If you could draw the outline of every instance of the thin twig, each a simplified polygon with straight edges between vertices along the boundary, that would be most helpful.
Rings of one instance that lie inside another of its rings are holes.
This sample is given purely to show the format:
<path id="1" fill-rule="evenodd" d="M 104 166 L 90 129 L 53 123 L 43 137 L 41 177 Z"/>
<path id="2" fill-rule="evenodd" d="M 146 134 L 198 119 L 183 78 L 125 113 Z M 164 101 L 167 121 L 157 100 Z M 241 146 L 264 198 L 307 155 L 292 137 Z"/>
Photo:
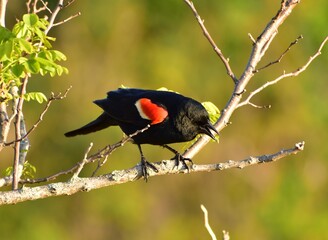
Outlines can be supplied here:
<path id="1" fill-rule="evenodd" d="M 53 24 L 53 27 L 63 24 L 81 15 L 81 12 L 79 12 L 75 14 L 59 22 Z"/>
<path id="2" fill-rule="evenodd" d="M 303 36 L 301 35 L 297 37 L 296 40 L 291 43 L 290 44 L 286 50 L 281 54 L 279 58 L 274 61 L 270 62 L 264 66 L 260 68 L 253 71 L 255 73 L 256 73 L 268 67 L 277 63 L 280 63 L 283 58 L 286 54 L 294 45 L 298 43 L 300 39 L 303 39 Z"/>
<path id="3" fill-rule="evenodd" d="M 248 36 L 254 45 L 256 42 L 256 41 L 251 34 L 252 33 L 248 33 Z"/>
<path id="4" fill-rule="evenodd" d="M 58 14 L 63 7 L 63 4 L 64 0 L 59 0 L 57 6 L 51 15 L 49 22 L 49 24 L 46 30 L 45 31 L 45 35 L 47 35 L 50 30 L 53 26 L 55 20 Z"/>
<path id="5" fill-rule="evenodd" d="M 84 157 L 82 161 L 78 163 L 78 166 L 75 172 L 71 178 L 71 181 L 73 181 L 77 179 L 85 164 L 88 163 L 88 159 L 87 157 L 93 146 L 93 145 L 92 141 L 89 146 L 84 155 Z"/>
<path id="6" fill-rule="evenodd" d="M 107 155 L 107 157 L 106 155 L 102 161 L 101 162 L 99 158 L 99 160 L 96 168 L 92 174 L 91 176 L 94 177 L 100 168 L 107 162 L 109 155 Z"/>
<path id="7" fill-rule="evenodd" d="M 30 5 L 31 5 L 32 0 L 28 0 L 26 3 L 27 11 L 27 13 L 31 13 Z M 34 0 L 36 1 L 38 0 Z"/>
<path id="8" fill-rule="evenodd" d="M 75 2 L 75 0 L 71 0 L 67 2 L 63 7 L 63 8 L 67 8 L 68 7 Z"/>
<path id="9" fill-rule="evenodd" d="M 327 42 L 328 40 L 328 35 L 322 42 L 319 47 L 315 54 L 310 57 L 309 58 L 307 62 L 301 67 L 300 67 L 294 71 L 289 73 L 285 73 L 281 75 L 277 78 L 273 80 L 266 83 L 260 87 L 250 93 L 248 97 L 242 102 L 239 103 L 236 108 L 249 104 L 249 105 L 254 106 L 254 105 L 255 104 L 251 103 L 251 99 L 257 94 L 264 90 L 266 88 L 277 83 L 282 80 L 288 77 L 293 77 L 298 75 L 307 69 L 307 68 L 311 63 L 314 59 L 315 59 L 320 55 L 323 48 Z"/>
<path id="10" fill-rule="evenodd" d="M 112 145 L 109 145 L 104 148 L 96 153 L 88 157 L 88 161 L 91 162 L 93 162 L 99 159 L 101 159 L 107 156 L 112 153 L 112 152 L 118 148 L 123 146 L 126 143 L 132 139 L 132 137 L 133 137 L 149 129 L 150 127 L 149 123 L 147 126 L 142 129 L 139 130 L 134 133 L 127 136 L 117 143 Z"/>
<path id="11" fill-rule="evenodd" d="M 204 215 L 205 228 L 206 228 L 212 239 L 213 240 L 217 240 L 216 236 L 211 227 L 209 223 L 208 216 L 208 212 L 205 206 L 203 205 L 201 205 L 201 210 L 203 211 Z"/>
<path id="12" fill-rule="evenodd" d="M 209 42 L 212 47 L 223 63 L 226 69 L 227 73 L 231 78 L 234 82 L 236 84 L 238 80 L 234 74 L 231 68 L 229 63 L 229 59 L 225 57 L 220 48 L 218 48 L 216 44 L 207 30 L 207 29 L 204 24 L 204 22 L 198 13 L 192 1 L 188 0 L 184 0 L 185 3 L 189 6 L 198 22 L 202 30 L 204 35 Z"/>
<path id="13" fill-rule="evenodd" d="M 56 95 L 55 96 L 53 92 L 48 100 L 46 105 L 44 109 L 41 113 L 38 119 L 34 124 L 21 138 L 13 140 L 13 141 L 5 143 L 5 146 L 9 146 L 15 143 L 23 140 L 27 138 L 38 126 L 43 120 L 44 116 L 50 107 L 50 106 L 52 102 L 57 100 L 61 100 L 65 98 L 72 87 L 71 85 L 65 92 L 64 94 L 59 93 Z"/>
<path id="14" fill-rule="evenodd" d="M 225 240 L 230 240 L 230 237 L 229 232 L 228 232 L 224 230 L 222 232 L 223 236 L 222 239 Z"/>
<path id="15" fill-rule="evenodd" d="M 44 0 L 40 0 L 42 3 L 43 5 L 44 6 L 39 9 L 46 9 L 51 15 L 52 13 L 52 12 L 50 8 L 48 8 L 48 2 L 44 2 Z"/>

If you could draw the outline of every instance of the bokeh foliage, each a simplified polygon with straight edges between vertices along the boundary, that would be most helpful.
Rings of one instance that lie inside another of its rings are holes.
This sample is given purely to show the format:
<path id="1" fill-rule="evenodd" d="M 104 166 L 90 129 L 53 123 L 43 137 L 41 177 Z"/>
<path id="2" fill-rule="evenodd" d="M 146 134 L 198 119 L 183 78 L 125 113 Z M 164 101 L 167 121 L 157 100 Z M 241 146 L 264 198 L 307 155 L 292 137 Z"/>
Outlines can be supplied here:
<path id="1" fill-rule="evenodd" d="M 192 160 L 198 163 L 216 162 L 273 152 L 302 140 L 306 142 L 305 151 L 300 154 L 270 165 L 261 165 L 242 170 L 233 170 L 222 172 L 159 177 L 152 179 L 147 184 L 142 181 L 75 195 L 0 207 L 1 222 L 0 229 L 4 239 L 65 239 L 203 239 L 208 238 L 199 204 L 204 204 L 209 211 L 211 224 L 218 236 L 222 229 L 229 230 L 232 239 L 328 239 L 327 147 L 328 133 L 327 86 L 327 48 L 323 53 L 302 75 L 296 78 L 288 79 L 264 91 L 254 99 L 257 104 L 272 105 L 270 110 L 245 107 L 236 111 L 229 126 L 221 132 L 219 144 L 211 143 Z M 46 93 L 62 91 L 73 85 L 68 98 L 52 106 L 44 121 L 30 139 L 32 145 L 27 160 L 37 168 L 36 176 L 44 176 L 69 167 L 81 158 L 90 141 L 94 142 L 95 149 L 119 140 L 122 134 L 115 128 L 91 135 L 74 139 L 65 139 L 63 133 L 87 122 L 95 117 L 101 110 L 92 104 L 92 100 L 104 97 L 106 92 L 123 84 L 132 87 L 156 89 L 163 86 L 202 101 L 210 101 L 223 108 L 233 88 L 233 84 L 220 61 L 204 38 L 191 12 L 182 1 L 156 1 L 152 0 L 132 1 L 100 1 L 77 1 L 60 15 L 61 20 L 81 10 L 82 16 L 52 30 L 49 35 L 56 36 L 55 48 L 66 54 L 68 58 L 65 65 L 70 71 L 69 75 L 47 80 L 47 76 L 30 81 L 29 91 Z M 247 33 L 257 36 L 277 11 L 280 1 L 267 0 L 263 1 L 251 0 L 219 1 L 194 1 L 214 39 L 228 57 L 237 77 L 243 71 L 252 46 Z M 301 66 L 316 49 L 326 34 L 328 1 L 320 0 L 314 2 L 303 0 L 281 28 L 262 64 L 275 60 L 301 33 L 305 38 L 289 52 L 282 62 L 256 74 L 248 88 L 248 92 L 286 71 L 291 71 Z M 129 143 L 112 155 L 102 172 L 129 167 L 139 162 L 138 149 Z M 8 29 L 15 24 L 15 17 L 21 18 L 24 12 L 24 1 L 9 1 L 7 16 Z M 148 159 L 154 161 L 170 157 L 169 153 L 155 146 L 144 148 Z M 33 102 L 26 105 L 25 117 L 28 125 L 33 125 L 41 106 Z M 7 156 L 3 156 L 0 162 L 1 169 L 8 165 L 10 149 Z M 89 174 L 93 169 L 84 170 L 83 175 Z"/>

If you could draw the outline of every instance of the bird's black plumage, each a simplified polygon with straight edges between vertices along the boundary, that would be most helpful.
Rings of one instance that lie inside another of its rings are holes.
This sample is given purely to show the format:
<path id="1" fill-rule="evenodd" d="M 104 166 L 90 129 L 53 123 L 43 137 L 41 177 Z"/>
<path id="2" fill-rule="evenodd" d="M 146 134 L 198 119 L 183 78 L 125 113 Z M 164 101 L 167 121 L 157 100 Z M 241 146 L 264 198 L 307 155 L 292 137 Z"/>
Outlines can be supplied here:
<path id="1" fill-rule="evenodd" d="M 89 133 L 101 130 L 110 126 L 119 126 L 125 134 L 130 135 L 144 128 L 149 124 L 151 125 L 147 130 L 132 137 L 134 143 L 138 144 L 142 157 L 144 177 L 147 178 L 147 173 L 146 162 L 143 156 L 140 145 L 143 144 L 149 144 L 165 146 L 171 143 L 184 142 L 192 140 L 199 134 L 205 134 L 213 138 L 211 131 L 217 132 L 210 122 L 208 114 L 202 104 L 192 99 L 173 92 L 167 91 L 148 90 L 129 88 L 120 88 L 115 91 L 111 91 L 107 93 L 107 98 L 95 101 L 93 102 L 104 110 L 104 111 L 97 119 L 78 129 L 65 133 L 65 136 L 70 137 Z"/>

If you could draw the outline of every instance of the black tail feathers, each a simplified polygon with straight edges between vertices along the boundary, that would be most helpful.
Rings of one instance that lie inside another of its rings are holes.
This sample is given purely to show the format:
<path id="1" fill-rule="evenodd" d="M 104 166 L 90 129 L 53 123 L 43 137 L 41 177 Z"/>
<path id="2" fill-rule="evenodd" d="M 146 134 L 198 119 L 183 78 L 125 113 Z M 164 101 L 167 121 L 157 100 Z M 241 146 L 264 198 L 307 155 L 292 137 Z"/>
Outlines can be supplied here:
<path id="1" fill-rule="evenodd" d="M 116 121 L 110 117 L 107 113 L 102 113 L 98 118 L 82 127 L 72 131 L 70 131 L 64 134 L 67 137 L 72 137 L 78 135 L 83 135 L 98 131 L 108 127 L 117 125 Z"/>

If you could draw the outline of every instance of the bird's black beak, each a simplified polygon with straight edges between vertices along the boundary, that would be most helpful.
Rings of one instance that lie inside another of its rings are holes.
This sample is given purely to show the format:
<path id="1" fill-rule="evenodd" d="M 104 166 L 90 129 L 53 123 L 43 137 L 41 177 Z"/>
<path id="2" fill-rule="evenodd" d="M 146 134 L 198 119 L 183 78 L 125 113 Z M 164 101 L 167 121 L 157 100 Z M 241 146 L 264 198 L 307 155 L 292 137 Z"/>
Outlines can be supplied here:
<path id="1" fill-rule="evenodd" d="M 202 129 L 202 133 L 206 134 L 207 135 L 213 139 L 213 140 L 217 141 L 217 140 L 211 131 L 211 130 L 215 132 L 217 134 L 219 134 L 217 130 L 215 128 L 210 122 L 209 120 L 208 123 L 201 128 Z"/>

